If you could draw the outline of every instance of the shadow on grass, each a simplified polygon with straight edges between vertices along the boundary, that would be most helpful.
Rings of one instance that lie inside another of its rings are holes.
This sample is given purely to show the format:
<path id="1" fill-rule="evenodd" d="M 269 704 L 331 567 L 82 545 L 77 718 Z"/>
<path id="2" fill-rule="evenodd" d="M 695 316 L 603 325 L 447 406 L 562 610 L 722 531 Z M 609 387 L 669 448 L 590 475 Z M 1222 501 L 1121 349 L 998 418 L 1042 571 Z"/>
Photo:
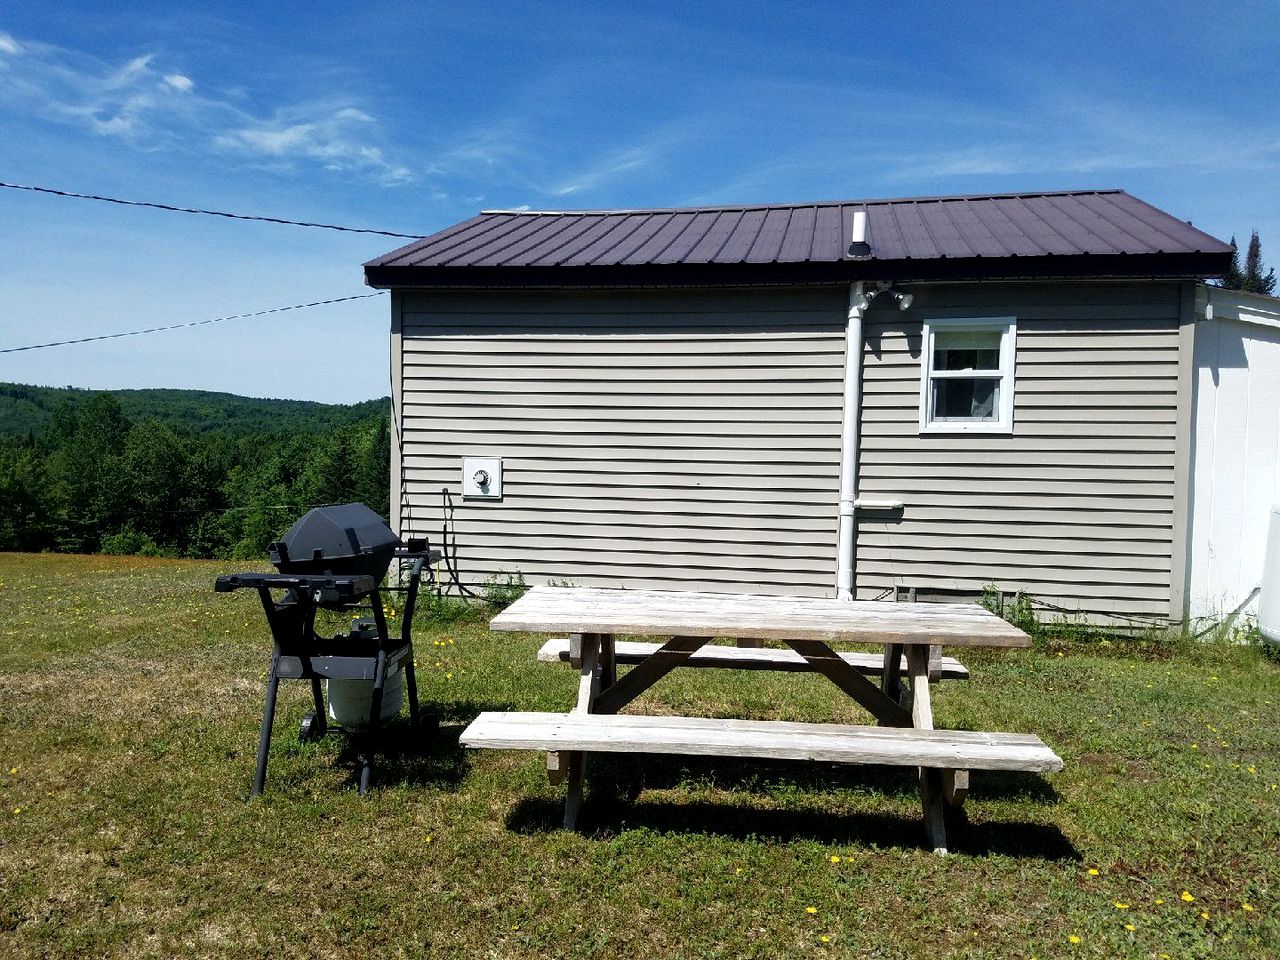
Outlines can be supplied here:
<path id="1" fill-rule="evenodd" d="M 835 764 L 668 755 L 594 755 L 589 767 L 601 782 L 617 784 L 618 792 L 634 799 L 644 789 L 670 789 L 694 783 L 727 790 L 777 793 L 779 788 L 790 791 L 871 790 L 887 794 L 918 794 L 918 778 L 915 768 L 886 766 Z M 1042 804 L 1057 804 L 1060 795 L 1044 777 L 1000 771 L 976 771 L 971 774 L 971 796 L 981 799 L 1020 799 Z"/>
<path id="2" fill-rule="evenodd" d="M 587 835 L 605 838 L 633 829 L 787 841 L 805 839 L 825 843 L 883 847 L 922 848 L 926 844 L 922 818 L 884 813 L 835 813 L 818 805 L 825 791 L 877 792 L 918 802 L 919 786 L 915 768 L 783 763 L 649 755 L 618 758 L 596 755 L 589 762 L 588 789 L 578 826 Z M 974 855 L 1000 854 L 1024 858 L 1080 861 L 1081 855 L 1057 826 L 1023 822 L 970 822 L 964 809 L 947 808 L 949 850 Z M 970 799 L 1017 798 L 1048 807 L 1058 802 L 1058 794 L 1042 776 L 975 770 Z M 787 796 L 791 802 L 786 809 L 765 809 L 727 797 L 724 802 L 640 799 L 643 790 L 673 789 L 691 783 L 751 796 Z M 561 829 L 564 805 L 559 799 L 531 798 L 519 802 L 506 819 L 507 828 L 518 833 L 533 834 Z M 815 804 L 795 805 L 797 793 L 816 793 Z"/>
<path id="3" fill-rule="evenodd" d="M 421 724 L 415 726 L 402 716 L 379 730 L 376 741 L 371 777 L 371 789 L 400 785 L 456 791 L 464 781 L 469 766 L 465 749 L 458 743 L 463 729 L 478 713 L 486 711 L 508 711 L 515 708 L 511 703 L 491 703 L 466 700 L 441 703 L 423 703 Z M 358 785 L 366 739 L 363 733 L 340 734 L 343 740 L 336 762 L 348 768 L 348 784 L 353 787 Z"/>
<path id="4" fill-rule="evenodd" d="M 927 849 L 922 818 L 880 813 L 835 813 L 813 807 L 764 809 L 703 801 L 680 803 L 660 800 L 628 802 L 606 794 L 590 793 L 585 801 L 577 824 L 580 831 L 595 838 L 608 839 L 628 830 L 643 829 L 661 833 L 700 834 L 744 840 L 767 839 L 782 841 L 808 840 L 831 845 L 853 845 L 874 848 Z M 1057 826 L 1022 822 L 970 823 L 963 810 L 948 810 L 948 850 L 976 856 L 1000 855 L 1054 861 L 1082 861 L 1082 856 Z M 543 833 L 561 829 L 564 803 L 546 798 L 529 798 L 519 802 L 507 817 L 507 829 L 524 834 Z"/>

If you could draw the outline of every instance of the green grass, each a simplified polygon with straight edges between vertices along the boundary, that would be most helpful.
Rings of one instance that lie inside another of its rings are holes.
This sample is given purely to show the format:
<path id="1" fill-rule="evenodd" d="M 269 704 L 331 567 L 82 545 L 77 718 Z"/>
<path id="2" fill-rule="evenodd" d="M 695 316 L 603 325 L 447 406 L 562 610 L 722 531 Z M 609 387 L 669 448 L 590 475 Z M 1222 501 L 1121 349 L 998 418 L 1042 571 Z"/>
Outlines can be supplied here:
<path id="1" fill-rule="evenodd" d="M 304 684 L 285 684 L 265 797 L 248 799 L 269 642 L 253 595 L 213 595 L 211 580 L 226 564 L 128 558 L 0 554 L 0 956 L 597 957 L 1274 957 L 1280 953 L 1280 672 L 1253 647 L 1047 644 L 1032 651 L 963 653 L 975 679 L 941 686 L 934 697 L 939 726 L 1035 731 L 1063 756 L 1067 769 L 1055 776 L 977 774 L 964 820 L 952 825 L 953 855 L 941 859 L 925 851 L 914 779 L 905 771 L 644 758 L 598 763 L 579 835 L 556 830 L 561 791 L 546 784 L 542 756 L 507 752 L 461 753 L 458 730 L 479 709 L 567 709 L 577 681 L 570 669 L 533 661 L 541 637 L 488 634 L 480 624 L 421 624 L 418 653 L 422 699 L 443 717 L 440 738 L 421 745 L 399 724 L 372 795 L 361 799 L 352 787 L 357 760 L 342 737 L 302 746 L 296 726 L 307 705 Z M 663 681 L 635 710 L 862 722 L 856 708 L 827 684 L 795 675 L 684 670 Z"/>

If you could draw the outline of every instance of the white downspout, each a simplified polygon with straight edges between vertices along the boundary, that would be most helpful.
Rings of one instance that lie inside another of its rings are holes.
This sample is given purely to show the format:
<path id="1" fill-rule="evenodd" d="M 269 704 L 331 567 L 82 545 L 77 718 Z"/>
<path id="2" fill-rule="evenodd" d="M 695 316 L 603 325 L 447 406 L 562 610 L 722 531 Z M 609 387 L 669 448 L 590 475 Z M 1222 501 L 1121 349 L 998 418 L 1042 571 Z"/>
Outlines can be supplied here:
<path id="1" fill-rule="evenodd" d="M 838 546 L 836 578 L 837 599 L 852 600 L 854 595 L 855 502 L 857 497 L 858 478 L 857 471 L 859 442 L 860 402 L 863 342 L 863 315 L 870 301 L 862 281 L 851 283 L 847 316 L 846 355 L 843 396 L 838 526 L 837 530 Z"/>

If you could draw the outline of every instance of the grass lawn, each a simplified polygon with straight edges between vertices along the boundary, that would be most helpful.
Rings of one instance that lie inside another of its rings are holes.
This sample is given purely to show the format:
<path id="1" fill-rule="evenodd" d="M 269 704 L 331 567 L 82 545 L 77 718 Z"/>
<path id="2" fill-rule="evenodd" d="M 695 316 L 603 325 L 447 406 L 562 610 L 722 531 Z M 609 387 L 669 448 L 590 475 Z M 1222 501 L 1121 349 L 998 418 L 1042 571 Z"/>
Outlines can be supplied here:
<path id="1" fill-rule="evenodd" d="M 547 784 L 540 754 L 459 751 L 459 730 L 479 709 L 567 709 L 574 700 L 575 672 L 534 661 L 541 637 L 488 634 L 482 626 L 419 628 L 420 696 L 444 721 L 437 740 L 418 744 L 402 725 L 366 799 L 352 788 L 357 759 L 340 736 L 301 746 L 296 726 L 308 703 L 305 684 L 284 684 L 265 797 L 248 800 L 269 644 L 252 594 L 213 595 L 211 580 L 229 564 L 105 557 L 0 555 L 0 956 L 599 957 L 1280 957 L 1280 671 L 1251 646 L 1165 649 L 1153 644 L 1057 645 L 1005 654 L 962 651 L 974 680 L 940 685 L 933 700 L 938 726 L 1036 732 L 1065 759 L 1065 772 L 1052 776 L 975 774 L 965 820 L 951 827 L 952 856 L 925 851 L 915 778 L 906 771 L 785 764 L 769 766 L 645 757 L 599 763 L 579 835 L 557 830 L 561 792 Z M 801 676 L 686 670 L 664 680 L 635 710 L 862 723 L 856 708 L 830 685 Z"/>

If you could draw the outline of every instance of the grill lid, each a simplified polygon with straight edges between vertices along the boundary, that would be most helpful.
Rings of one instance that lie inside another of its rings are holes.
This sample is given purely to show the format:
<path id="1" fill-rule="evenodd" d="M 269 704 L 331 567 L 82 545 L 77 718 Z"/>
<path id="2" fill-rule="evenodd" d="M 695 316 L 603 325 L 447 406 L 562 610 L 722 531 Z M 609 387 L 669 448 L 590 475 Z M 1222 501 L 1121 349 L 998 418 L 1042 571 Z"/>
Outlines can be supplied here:
<path id="1" fill-rule="evenodd" d="M 396 547 L 401 546 L 401 541 L 382 518 L 363 503 L 349 503 L 312 509 L 296 522 L 279 541 L 269 545 L 269 558 L 280 572 L 340 575 L 368 575 L 379 581 L 385 576 Z"/>

